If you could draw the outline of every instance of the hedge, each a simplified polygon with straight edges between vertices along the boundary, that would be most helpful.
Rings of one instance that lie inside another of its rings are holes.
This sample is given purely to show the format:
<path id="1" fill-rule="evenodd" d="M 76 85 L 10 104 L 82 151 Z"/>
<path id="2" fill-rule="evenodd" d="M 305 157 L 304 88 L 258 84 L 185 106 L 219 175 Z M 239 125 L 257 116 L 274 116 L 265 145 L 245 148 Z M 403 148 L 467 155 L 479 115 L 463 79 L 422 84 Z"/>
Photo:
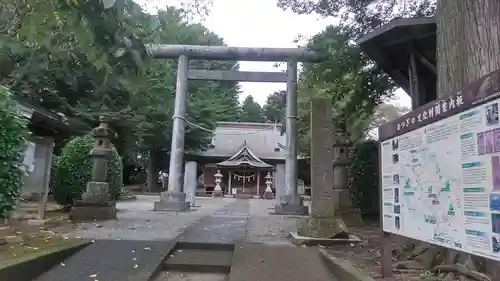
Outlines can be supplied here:
<path id="1" fill-rule="evenodd" d="M 11 211 L 15 208 L 17 199 L 20 195 L 23 182 L 23 178 L 25 171 L 25 167 L 23 166 L 24 150 L 26 147 L 26 139 L 28 132 L 25 118 L 19 113 L 15 103 L 10 97 L 7 89 L 0 87 L 0 218 L 8 218 Z"/>
<path id="2" fill-rule="evenodd" d="M 378 158 L 378 142 L 373 140 L 369 140 L 357 144 L 354 151 L 351 165 L 349 167 L 349 181 L 348 185 L 354 204 L 360 208 L 363 215 L 371 215 L 379 213 L 379 193 L 378 189 L 379 183 Z"/>
<path id="3" fill-rule="evenodd" d="M 77 137 L 68 142 L 57 159 L 55 165 L 54 180 L 52 184 L 54 198 L 60 205 L 67 206 L 72 205 L 75 200 L 79 200 L 84 191 L 89 180 L 91 180 L 92 164 L 90 153 L 93 148 L 95 141 L 92 136 L 87 135 L 82 137 Z M 112 200 L 118 199 L 123 187 L 123 165 L 122 160 L 114 146 L 108 162 L 107 181 L 110 185 L 110 195 Z"/>

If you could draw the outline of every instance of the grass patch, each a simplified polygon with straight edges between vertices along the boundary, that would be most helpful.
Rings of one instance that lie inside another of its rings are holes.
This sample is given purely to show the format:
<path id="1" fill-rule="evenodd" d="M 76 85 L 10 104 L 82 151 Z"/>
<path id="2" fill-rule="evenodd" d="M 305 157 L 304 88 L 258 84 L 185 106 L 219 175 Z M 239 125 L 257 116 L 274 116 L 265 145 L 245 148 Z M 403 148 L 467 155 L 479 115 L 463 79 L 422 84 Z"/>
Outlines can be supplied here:
<path id="1" fill-rule="evenodd" d="M 39 237 L 23 242 L 11 242 L 7 241 L 7 244 L 0 246 L 0 269 L 19 263 L 23 262 L 42 256 L 58 251 L 80 245 L 88 242 L 87 240 L 77 239 L 65 239 L 61 237 Z"/>

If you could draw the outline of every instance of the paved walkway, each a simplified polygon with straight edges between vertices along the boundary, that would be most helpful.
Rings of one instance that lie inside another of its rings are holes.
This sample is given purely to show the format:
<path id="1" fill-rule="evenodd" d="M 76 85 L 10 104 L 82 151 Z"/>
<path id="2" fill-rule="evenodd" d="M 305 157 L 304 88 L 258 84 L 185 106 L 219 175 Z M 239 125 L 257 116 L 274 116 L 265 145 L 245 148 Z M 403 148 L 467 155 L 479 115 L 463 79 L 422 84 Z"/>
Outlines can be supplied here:
<path id="1" fill-rule="evenodd" d="M 326 281 L 334 279 L 323 267 L 316 249 L 295 247 L 288 239 L 289 232 L 294 231 L 299 217 L 268 215 L 274 206 L 275 200 L 216 198 L 197 198 L 198 207 L 193 211 L 182 213 L 156 212 L 152 211 L 153 203 L 160 196 L 138 196 L 138 200 L 118 203 L 118 221 L 79 224 L 70 232 L 64 235 L 96 240 L 91 245 L 64 261 L 64 266 L 57 266 L 35 281 L 79 281 L 96 280 L 117 281 L 147 281 L 162 269 L 155 281 L 191 280 L 204 281 L 238 281 L 263 280 L 286 281 Z M 221 270 L 216 273 L 193 273 L 191 269 L 212 268 L 216 265 L 227 270 Z"/>
<path id="2" fill-rule="evenodd" d="M 153 202 L 159 200 L 159 196 L 147 195 L 139 195 L 135 201 L 118 202 L 117 206 L 118 210 L 118 221 L 114 221 L 78 224 L 72 231 L 65 233 L 69 237 L 75 237 L 91 239 L 111 239 L 134 240 L 172 240 L 185 230 L 199 222 L 214 225 L 207 228 L 207 232 L 220 230 L 218 220 L 222 225 L 240 221 L 245 229 L 244 241 L 272 244 L 283 244 L 292 245 L 288 238 L 289 233 L 296 230 L 296 224 L 299 217 L 269 215 L 270 210 L 274 208 L 275 200 L 252 199 L 248 200 L 239 200 L 231 198 L 208 198 L 200 197 L 196 199 L 198 207 L 193 211 L 182 213 L 158 212 L 152 211 Z M 246 221 L 242 223 L 244 216 Z M 237 202 L 240 204 L 231 204 Z"/>
<path id="3" fill-rule="evenodd" d="M 249 200 L 237 200 L 219 209 L 213 214 L 202 219 L 197 223 L 188 228 L 180 237 L 180 242 L 196 243 L 238 244 L 242 242 L 246 235 L 249 207 Z"/>

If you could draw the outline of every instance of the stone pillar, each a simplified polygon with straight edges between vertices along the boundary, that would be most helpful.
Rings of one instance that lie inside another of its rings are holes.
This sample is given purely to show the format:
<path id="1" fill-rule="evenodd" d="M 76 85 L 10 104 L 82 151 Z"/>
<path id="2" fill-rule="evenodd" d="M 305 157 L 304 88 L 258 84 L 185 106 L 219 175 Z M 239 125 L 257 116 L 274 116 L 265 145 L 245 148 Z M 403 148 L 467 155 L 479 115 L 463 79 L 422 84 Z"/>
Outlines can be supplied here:
<path id="1" fill-rule="evenodd" d="M 190 209 L 190 203 L 186 201 L 186 194 L 182 192 L 183 176 L 182 172 L 183 166 L 186 110 L 187 104 L 188 72 L 189 60 L 186 55 L 181 55 L 178 60 L 177 78 L 175 100 L 171 149 L 169 169 L 168 186 L 168 190 L 161 193 L 160 201 L 154 202 L 154 211 L 186 211 Z"/>
<path id="2" fill-rule="evenodd" d="M 337 202 L 334 193 L 333 187 L 334 173 L 332 163 L 334 158 L 333 153 L 333 142 L 332 104 L 330 99 L 313 99 L 311 102 L 311 217 L 300 221 L 298 225 L 298 235 L 307 237 L 318 238 L 348 238 L 347 228 L 341 219 L 337 218 L 335 212 Z"/>
<path id="3" fill-rule="evenodd" d="M 350 193 L 348 189 L 348 167 L 351 163 L 349 157 L 349 149 L 352 144 L 344 131 L 338 130 L 334 135 L 333 152 L 334 158 L 332 162 L 333 164 L 333 185 L 336 210 L 336 215 L 342 218 L 347 226 L 358 226 L 363 225 L 360 209 L 353 206 Z"/>
<path id="4" fill-rule="evenodd" d="M 197 183 L 197 163 L 193 161 L 188 161 L 190 162 L 186 162 L 184 170 L 184 192 L 186 195 L 186 201 L 190 203 L 190 207 L 195 206 L 196 193 Z"/>
<path id="5" fill-rule="evenodd" d="M 229 178 L 228 179 L 228 189 L 226 193 L 226 194 L 231 195 L 232 195 L 232 178 L 233 176 L 231 171 L 229 171 L 228 174 Z"/>
<path id="6" fill-rule="evenodd" d="M 260 199 L 260 177 L 261 171 L 257 171 L 257 194 L 256 194 Z"/>
<path id="7" fill-rule="evenodd" d="M 70 219 L 76 221 L 89 221 L 117 219 L 116 207 L 116 203 L 110 199 L 109 183 L 106 182 L 107 174 L 108 158 L 112 152 L 111 145 L 111 139 L 115 137 L 115 133 L 108 127 L 111 120 L 108 116 L 101 116 L 99 126 L 93 130 L 92 135 L 95 139 L 94 147 L 91 152 L 92 162 L 93 160 L 91 181 L 87 183 L 86 190 L 82 195 L 82 199 L 76 201 L 71 210 Z"/>
<path id="8" fill-rule="evenodd" d="M 284 191 L 285 187 L 284 183 L 285 179 L 285 165 L 283 164 L 277 164 L 275 173 L 274 178 L 275 197 L 277 206 L 281 203 L 280 199 L 284 196 L 285 192 Z"/>
<path id="9" fill-rule="evenodd" d="M 287 75 L 286 110 L 286 117 L 285 121 L 286 125 L 286 144 L 285 167 L 285 194 L 279 198 L 280 202 L 275 207 L 275 214 L 292 215 L 308 215 L 308 208 L 302 204 L 301 196 L 298 196 L 296 183 L 297 177 L 297 168 L 298 164 L 297 159 L 298 154 L 297 145 L 297 72 L 297 61 L 287 61 Z"/>

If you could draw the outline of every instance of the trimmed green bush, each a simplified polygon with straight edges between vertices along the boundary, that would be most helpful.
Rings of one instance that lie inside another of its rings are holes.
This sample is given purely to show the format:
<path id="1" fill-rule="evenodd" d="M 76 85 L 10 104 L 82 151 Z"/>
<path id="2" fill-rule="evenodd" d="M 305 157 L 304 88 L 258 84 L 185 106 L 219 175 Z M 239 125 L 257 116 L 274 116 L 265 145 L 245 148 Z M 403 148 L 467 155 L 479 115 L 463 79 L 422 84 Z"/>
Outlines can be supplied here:
<path id="1" fill-rule="evenodd" d="M 92 165 L 92 161 L 90 154 L 94 144 L 94 138 L 88 135 L 83 137 L 77 137 L 68 142 L 57 159 L 55 166 L 55 177 L 53 183 L 53 195 L 55 200 L 61 205 L 65 206 L 72 205 L 75 200 L 79 200 L 86 188 L 87 182 L 91 179 Z M 107 181 L 110 185 L 110 195 L 113 201 L 118 199 L 123 187 L 123 163 L 116 149 L 112 146 L 112 152 L 109 158 L 107 174 Z"/>
<path id="2" fill-rule="evenodd" d="M 378 142 L 373 140 L 358 143 L 353 154 L 352 162 L 349 168 L 349 180 L 348 187 L 352 197 L 353 203 L 359 207 L 363 215 L 373 215 L 379 213 L 379 182 L 378 159 Z"/>
<path id="3" fill-rule="evenodd" d="M 8 91 L 4 88 L 0 87 L 0 218 L 7 218 L 10 212 L 15 208 L 17 199 L 20 195 L 25 171 L 23 164 L 24 154 L 24 150 L 26 146 L 26 138 L 28 133 L 25 118 L 20 115 L 16 106 L 9 96 Z"/>

